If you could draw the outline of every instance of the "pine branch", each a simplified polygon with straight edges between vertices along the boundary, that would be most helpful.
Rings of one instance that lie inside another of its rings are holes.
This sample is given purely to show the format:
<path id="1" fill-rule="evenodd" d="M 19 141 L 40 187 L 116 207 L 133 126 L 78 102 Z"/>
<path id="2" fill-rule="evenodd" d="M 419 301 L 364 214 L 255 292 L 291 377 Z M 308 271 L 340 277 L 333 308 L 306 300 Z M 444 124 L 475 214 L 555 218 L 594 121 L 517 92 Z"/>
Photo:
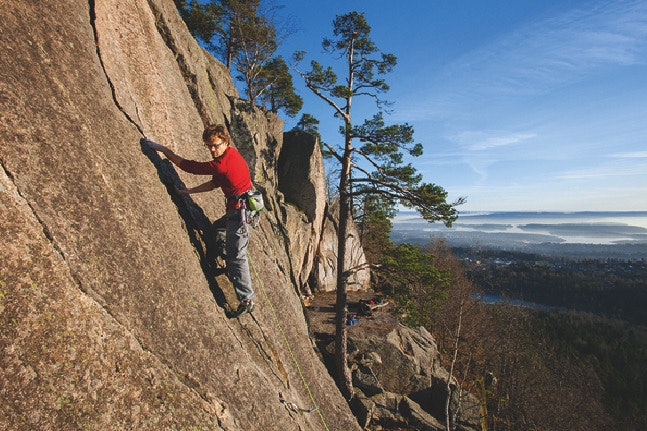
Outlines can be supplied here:
<path id="1" fill-rule="evenodd" d="M 337 152 L 335 149 L 328 144 L 327 143 L 323 143 L 324 146 L 328 148 L 328 149 L 331 153 L 331 155 L 335 157 L 340 163 L 343 159 Z"/>

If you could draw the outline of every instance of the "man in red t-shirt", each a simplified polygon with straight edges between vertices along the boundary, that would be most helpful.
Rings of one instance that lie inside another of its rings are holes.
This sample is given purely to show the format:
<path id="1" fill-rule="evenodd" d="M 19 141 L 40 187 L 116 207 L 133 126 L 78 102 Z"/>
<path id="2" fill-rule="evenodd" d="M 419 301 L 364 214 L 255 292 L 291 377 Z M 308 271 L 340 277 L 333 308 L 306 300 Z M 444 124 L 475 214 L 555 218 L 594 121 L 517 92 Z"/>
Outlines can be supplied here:
<path id="1" fill-rule="evenodd" d="M 224 125 L 214 125 L 206 127 L 202 136 L 204 144 L 210 149 L 213 160 L 205 162 L 184 159 L 163 145 L 147 140 L 148 145 L 154 150 L 162 152 L 168 159 L 181 169 L 187 172 L 198 175 L 212 175 L 211 180 L 192 188 L 182 188 L 177 191 L 185 195 L 210 191 L 220 187 L 227 198 L 226 256 L 227 270 L 240 302 L 237 311 L 238 316 L 252 311 L 254 307 L 254 293 L 252 286 L 247 255 L 247 248 L 249 239 L 247 229 L 240 212 L 240 200 L 243 194 L 251 190 L 252 186 L 248 165 L 239 152 L 230 145 L 230 137 Z"/>

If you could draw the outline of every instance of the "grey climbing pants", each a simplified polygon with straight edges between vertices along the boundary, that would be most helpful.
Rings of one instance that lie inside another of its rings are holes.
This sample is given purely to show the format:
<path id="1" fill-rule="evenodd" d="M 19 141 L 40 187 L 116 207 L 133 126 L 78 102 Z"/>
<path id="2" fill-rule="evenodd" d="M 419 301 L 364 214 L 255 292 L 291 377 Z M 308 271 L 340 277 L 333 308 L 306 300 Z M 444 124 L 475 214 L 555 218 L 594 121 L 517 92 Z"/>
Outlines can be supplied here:
<path id="1" fill-rule="evenodd" d="M 242 220 L 240 210 L 228 210 L 226 217 L 226 265 L 229 278 L 233 285 L 239 301 L 249 300 L 254 298 L 254 294 L 247 255 L 247 249 L 249 241 L 249 236 L 246 224 Z"/>

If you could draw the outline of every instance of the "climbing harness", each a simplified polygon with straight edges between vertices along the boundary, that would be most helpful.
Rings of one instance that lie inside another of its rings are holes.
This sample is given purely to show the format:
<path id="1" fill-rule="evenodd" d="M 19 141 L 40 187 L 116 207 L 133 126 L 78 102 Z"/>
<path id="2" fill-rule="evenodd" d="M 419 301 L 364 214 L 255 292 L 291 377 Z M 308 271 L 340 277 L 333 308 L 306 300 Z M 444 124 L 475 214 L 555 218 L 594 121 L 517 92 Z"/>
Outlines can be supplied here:
<path id="1" fill-rule="evenodd" d="M 237 208 L 240 210 L 241 222 L 243 226 L 250 225 L 256 229 L 260 223 L 260 215 L 264 207 L 263 197 L 261 192 L 254 190 L 249 191 L 231 198 L 237 201 Z"/>
<path id="2" fill-rule="evenodd" d="M 314 406 L 308 409 L 299 408 L 296 404 L 284 399 L 281 393 L 279 393 L 280 401 L 285 404 L 287 408 L 296 412 L 303 413 L 309 413 L 316 412 L 318 413 L 323 426 L 326 431 L 330 431 L 325 421 L 323 414 L 317 405 L 311 390 L 305 378 L 280 322 L 275 309 L 266 292 L 261 278 L 256 270 L 248 253 L 248 258 L 249 264 L 253 271 L 259 283 L 259 286 L 264 298 L 270 309 L 276 324 L 283 338 L 284 342 L 303 384 Z"/>

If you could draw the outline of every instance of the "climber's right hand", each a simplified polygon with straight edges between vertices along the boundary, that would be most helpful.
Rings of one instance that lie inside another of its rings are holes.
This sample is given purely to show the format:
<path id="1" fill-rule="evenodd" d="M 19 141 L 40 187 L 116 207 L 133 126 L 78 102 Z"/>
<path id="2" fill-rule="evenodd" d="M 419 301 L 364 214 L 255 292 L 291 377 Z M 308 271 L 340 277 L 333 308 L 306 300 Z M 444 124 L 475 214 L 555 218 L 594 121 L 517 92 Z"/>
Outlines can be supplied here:
<path id="1" fill-rule="evenodd" d="M 164 152 L 166 149 L 166 147 L 151 140 L 146 139 L 146 144 L 152 149 L 156 151 L 159 151 Z"/>

